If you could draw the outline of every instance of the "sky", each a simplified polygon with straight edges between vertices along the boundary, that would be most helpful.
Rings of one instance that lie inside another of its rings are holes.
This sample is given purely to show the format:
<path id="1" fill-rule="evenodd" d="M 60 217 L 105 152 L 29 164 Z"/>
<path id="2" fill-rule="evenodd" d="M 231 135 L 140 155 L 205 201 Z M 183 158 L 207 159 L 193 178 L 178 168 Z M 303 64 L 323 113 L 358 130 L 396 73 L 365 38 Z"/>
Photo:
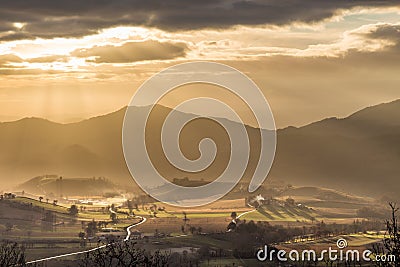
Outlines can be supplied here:
<path id="1" fill-rule="evenodd" d="M 39 117 L 62 123 L 72 122 L 115 111 L 127 105 L 137 88 L 146 80 L 166 67 L 185 62 L 198 61 L 211 61 L 223 63 L 238 69 L 253 79 L 269 102 L 279 129 L 290 125 L 299 126 L 328 117 L 344 117 L 362 108 L 400 98 L 400 5 L 399 1 L 361 0 L 287 0 L 245 1 L 241 0 L 169 1 L 128 1 L 124 0 L 108 1 L 37 1 L 4 0 L 0 8 L 0 121 L 12 121 L 27 117 Z M 173 94 L 165 104 L 174 103 L 189 91 L 183 91 L 179 94 Z M 223 91 L 205 87 L 204 92 L 213 93 L 222 98 L 226 95 Z"/>

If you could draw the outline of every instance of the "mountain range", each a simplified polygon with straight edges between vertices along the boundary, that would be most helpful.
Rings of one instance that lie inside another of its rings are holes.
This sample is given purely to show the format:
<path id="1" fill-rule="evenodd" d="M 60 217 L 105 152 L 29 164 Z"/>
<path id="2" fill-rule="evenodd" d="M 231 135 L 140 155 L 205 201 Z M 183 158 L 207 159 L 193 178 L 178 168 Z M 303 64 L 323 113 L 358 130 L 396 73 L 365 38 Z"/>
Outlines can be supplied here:
<path id="1" fill-rule="evenodd" d="M 294 185 L 327 187 L 353 193 L 378 196 L 395 195 L 400 189 L 399 177 L 400 173 L 400 99 L 392 102 L 381 104 L 363 109 L 345 118 L 329 118 L 301 127 L 291 127 L 277 130 L 277 147 L 276 156 L 269 177 L 279 179 Z M 121 184 L 133 184 L 124 160 L 121 137 L 125 108 L 115 112 L 75 123 L 61 124 L 38 118 L 27 118 L 12 122 L 0 123 L 0 189 L 9 188 L 36 176 L 46 174 L 57 174 L 69 177 L 86 177 L 101 176 Z M 205 137 L 212 137 L 217 144 L 218 154 L 213 166 L 197 174 L 186 173 L 172 167 L 163 155 L 158 136 L 162 122 L 171 110 L 163 106 L 157 106 L 152 113 L 154 124 L 150 131 L 148 148 L 152 161 L 158 163 L 157 169 L 170 180 L 186 178 L 209 181 L 215 179 L 223 170 L 229 158 L 229 140 L 221 127 L 206 119 L 198 120 L 182 132 L 180 142 L 183 154 L 193 159 L 199 156 L 198 141 Z M 251 147 L 250 162 L 244 176 L 244 181 L 249 180 L 258 160 L 259 129 L 247 126 Z M 242 127 L 236 122 L 229 122 L 235 127 Z M 194 116 L 182 112 L 182 116 Z M 149 107 L 136 107 L 142 109 Z"/>

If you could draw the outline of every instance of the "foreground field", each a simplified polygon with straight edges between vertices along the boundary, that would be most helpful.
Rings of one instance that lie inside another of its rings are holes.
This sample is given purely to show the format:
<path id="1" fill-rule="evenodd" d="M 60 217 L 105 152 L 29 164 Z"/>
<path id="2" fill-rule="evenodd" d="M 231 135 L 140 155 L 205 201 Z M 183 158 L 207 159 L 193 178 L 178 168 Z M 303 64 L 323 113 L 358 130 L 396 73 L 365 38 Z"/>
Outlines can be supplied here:
<path id="1" fill-rule="evenodd" d="M 255 259 L 232 256 L 237 245 L 230 235 L 226 233 L 228 224 L 232 221 L 233 212 L 242 223 L 253 221 L 275 226 L 279 229 L 302 229 L 298 234 L 304 233 L 310 238 L 301 242 L 294 241 L 278 244 L 283 248 L 310 248 L 323 249 L 335 243 L 338 237 L 346 238 L 351 246 L 367 247 L 381 239 L 380 235 L 342 235 L 334 234 L 320 239 L 319 234 L 321 223 L 349 224 L 362 219 L 357 217 L 357 210 L 370 204 L 368 199 L 341 195 L 340 193 L 323 190 L 310 197 L 305 189 L 289 192 L 291 196 L 282 194 L 279 198 L 264 201 L 257 206 L 251 205 L 244 198 L 219 200 L 207 206 L 185 209 L 170 206 L 157 202 L 150 202 L 129 208 L 121 198 L 112 205 L 100 205 L 80 204 L 76 216 L 70 213 L 71 202 L 48 202 L 42 199 L 21 196 L 0 200 L 0 230 L 3 240 L 16 241 L 26 245 L 26 255 L 28 260 L 32 260 L 95 248 L 98 244 L 98 239 L 88 237 L 88 224 L 96 222 L 96 237 L 111 234 L 121 241 L 127 234 L 126 227 L 138 223 L 140 216 L 146 218 L 146 222 L 137 226 L 132 230 L 140 232 L 141 237 L 137 242 L 140 247 L 150 251 L 160 250 L 175 253 L 187 253 L 197 258 L 199 249 L 208 248 L 216 256 L 201 259 L 201 266 L 229 265 L 257 266 Z M 76 260 L 78 256 L 69 256 L 61 259 L 49 261 L 47 266 L 58 266 L 69 265 Z M 85 233 L 85 238 L 79 236 L 81 232 Z M 101 229 L 109 229 L 107 234 Z M 248 245 L 255 240 L 248 240 Z M 111 206 L 116 212 L 111 212 Z"/>

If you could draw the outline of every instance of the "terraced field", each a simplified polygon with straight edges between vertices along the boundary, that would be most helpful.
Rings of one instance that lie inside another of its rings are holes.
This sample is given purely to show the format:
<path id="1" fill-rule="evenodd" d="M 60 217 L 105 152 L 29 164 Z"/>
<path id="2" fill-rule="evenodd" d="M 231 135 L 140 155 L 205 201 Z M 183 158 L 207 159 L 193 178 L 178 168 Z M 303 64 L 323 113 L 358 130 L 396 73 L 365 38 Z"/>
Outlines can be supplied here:
<path id="1" fill-rule="evenodd" d="M 296 221 L 301 222 L 310 222 L 321 216 L 313 211 L 308 210 L 296 207 L 289 207 L 266 205 L 262 205 L 257 210 L 248 213 L 241 217 L 241 219 L 259 221 L 271 221 L 292 222 Z"/>

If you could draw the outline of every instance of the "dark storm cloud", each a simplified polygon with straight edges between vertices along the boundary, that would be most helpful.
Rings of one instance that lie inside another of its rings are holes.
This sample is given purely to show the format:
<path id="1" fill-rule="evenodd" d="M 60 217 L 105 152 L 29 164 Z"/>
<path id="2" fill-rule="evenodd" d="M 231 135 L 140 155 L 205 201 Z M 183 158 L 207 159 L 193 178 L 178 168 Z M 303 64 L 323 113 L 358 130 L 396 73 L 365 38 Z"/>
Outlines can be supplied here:
<path id="1" fill-rule="evenodd" d="M 36 37 L 28 33 L 20 32 L 13 32 L 11 33 L 5 34 L 4 36 L 0 36 L 0 41 L 5 41 L 22 40 L 33 39 Z"/>
<path id="2" fill-rule="evenodd" d="M 1 2 L 0 19 L 0 25 L 12 22 L 27 22 L 21 34 L 9 33 L 3 29 L 3 40 L 18 39 L 31 36 L 44 38 L 78 36 L 94 33 L 103 28 L 120 25 L 141 25 L 173 31 L 182 29 L 221 28 L 237 25 L 245 25 L 268 24 L 281 25 L 293 22 L 303 22 L 307 23 L 314 22 L 333 16 L 338 10 L 356 7 L 382 7 L 399 5 L 398 0 L 282 0 L 250 1 L 206 0 L 202 1 L 174 0 L 140 0 L 132 1 L 122 0 L 108 1 L 100 0 L 92 1 L 72 0 L 68 1 L 40 0 L 25 1 L 19 0 L 5 0 Z M 13 27 L 9 25 L 8 30 L 12 31 Z"/>
<path id="3" fill-rule="evenodd" d="M 157 41 L 149 40 L 142 42 L 129 42 L 119 46 L 114 46 L 110 45 L 104 46 L 97 46 L 87 49 L 80 49 L 76 50 L 71 53 L 72 56 L 88 58 L 89 57 L 95 57 L 94 62 L 99 63 L 125 63 L 148 60 L 152 60 L 171 59 L 184 56 L 187 49 L 186 44 L 178 43 L 159 42 Z"/>

